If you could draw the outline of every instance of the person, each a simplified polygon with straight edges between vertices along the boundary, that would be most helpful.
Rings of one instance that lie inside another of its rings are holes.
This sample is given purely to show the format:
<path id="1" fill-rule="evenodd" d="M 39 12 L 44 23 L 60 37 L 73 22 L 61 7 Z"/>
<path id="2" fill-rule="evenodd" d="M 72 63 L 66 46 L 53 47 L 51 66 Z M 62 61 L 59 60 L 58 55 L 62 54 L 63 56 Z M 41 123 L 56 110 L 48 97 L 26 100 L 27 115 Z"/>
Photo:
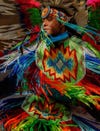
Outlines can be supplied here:
<path id="1" fill-rule="evenodd" d="M 53 15 L 55 14 L 50 14 L 52 15 L 48 14 L 48 16 L 43 17 L 43 28 L 47 33 L 48 35 L 57 36 L 57 35 L 62 33 L 66 31 L 66 30 L 64 25 L 59 23 L 56 19 L 56 13 L 54 17 Z M 45 10 L 44 8 L 42 15 L 47 15 L 45 14 L 44 13 L 47 8 Z M 63 18 L 64 17 L 65 17 L 64 20 L 67 16 L 64 14 Z M 48 10 L 49 10 L 49 9 L 48 8 Z M 57 11 L 57 10 L 56 9 L 56 11 Z M 54 12 L 53 11 L 53 13 L 54 13 Z"/>
<path id="2" fill-rule="evenodd" d="M 97 91 L 97 95 L 95 96 L 96 92 L 92 89 L 88 88 L 88 84 L 83 86 L 80 81 L 85 77 L 86 70 L 85 69 L 85 59 L 84 52 L 82 46 L 87 44 L 79 38 L 82 32 L 76 29 L 78 28 L 70 28 L 74 25 L 70 25 L 69 22 L 73 22 L 73 17 L 78 13 L 75 5 L 75 8 L 72 1 L 70 9 L 74 8 L 74 12 L 70 14 L 64 10 L 59 7 L 55 6 L 46 6 L 42 11 L 41 18 L 42 16 L 43 23 L 41 27 L 41 31 L 39 33 L 39 37 L 37 41 L 31 46 L 26 50 L 24 48 L 23 53 L 18 60 L 14 65 L 13 69 L 16 73 L 19 81 L 22 81 L 24 77 L 27 81 L 27 85 L 32 92 L 32 94 L 28 96 L 22 105 L 22 109 L 28 114 L 23 113 L 18 115 L 13 116 L 9 121 L 5 122 L 5 128 L 9 127 L 9 130 L 36 130 L 41 131 L 45 130 L 52 131 L 58 130 L 62 131 L 67 130 L 76 131 L 87 130 L 97 130 L 98 128 L 92 125 L 88 119 L 82 119 L 81 114 L 79 118 L 79 116 L 72 112 L 71 107 L 78 106 L 80 105 L 84 107 L 88 107 L 92 105 L 98 107 L 99 105 L 98 101 L 100 97 L 98 95 L 99 91 Z M 84 113 L 87 110 L 80 110 Z M 23 114 L 23 118 L 19 117 Z M 45 0 L 41 2 L 46 3 Z M 14 123 L 11 126 L 10 123 Z M 61 1 L 57 3 L 58 5 Z M 82 24 L 79 22 L 78 20 L 79 24 Z M 15 123 L 13 122 L 15 119 Z"/>

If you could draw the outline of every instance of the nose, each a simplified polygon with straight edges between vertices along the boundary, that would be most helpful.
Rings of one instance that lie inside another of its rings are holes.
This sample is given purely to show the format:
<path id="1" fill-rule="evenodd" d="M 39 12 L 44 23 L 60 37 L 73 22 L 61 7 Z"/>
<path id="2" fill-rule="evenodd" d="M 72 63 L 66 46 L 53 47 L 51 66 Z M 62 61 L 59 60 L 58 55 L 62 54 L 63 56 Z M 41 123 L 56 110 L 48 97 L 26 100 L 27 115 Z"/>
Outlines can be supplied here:
<path id="1" fill-rule="evenodd" d="M 47 26 L 48 25 L 48 21 L 49 20 L 45 19 L 43 21 L 43 26 Z"/>

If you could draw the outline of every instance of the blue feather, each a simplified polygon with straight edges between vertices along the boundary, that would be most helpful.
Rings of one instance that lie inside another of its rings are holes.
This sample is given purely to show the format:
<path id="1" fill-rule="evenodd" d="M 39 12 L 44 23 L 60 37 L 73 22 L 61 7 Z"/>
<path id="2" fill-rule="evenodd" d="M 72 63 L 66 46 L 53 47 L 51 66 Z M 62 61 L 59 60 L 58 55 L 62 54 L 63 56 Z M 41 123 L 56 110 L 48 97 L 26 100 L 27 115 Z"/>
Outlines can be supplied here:
<path id="1" fill-rule="evenodd" d="M 98 127 L 96 126 L 100 124 L 98 122 L 97 124 L 95 120 L 95 122 L 91 120 L 86 119 L 79 116 L 73 115 L 72 118 L 74 121 L 75 122 L 76 122 L 81 129 L 83 131 L 100 131 L 100 129 L 96 128 Z M 95 126 L 94 127 L 94 125 L 95 125 Z"/>
<path id="2" fill-rule="evenodd" d="M 93 128 L 87 123 L 88 124 L 84 123 L 81 119 L 78 118 L 80 117 L 78 117 L 74 115 L 73 114 L 72 118 L 75 123 L 80 127 L 81 131 L 100 131 Z"/>
<path id="3" fill-rule="evenodd" d="M 22 80 L 23 78 L 23 74 L 24 76 L 25 71 L 35 60 L 35 51 L 33 51 L 29 53 L 21 56 L 15 63 L 12 64 L 14 65 L 11 73 L 10 72 L 10 77 L 16 74 L 17 76 L 17 85 L 18 83 L 18 82 Z"/>
<path id="4" fill-rule="evenodd" d="M 100 74 L 100 59 L 99 59 L 95 57 L 89 56 L 91 55 L 86 54 L 85 57 L 86 62 L 85 60 L 86 64 L 86 68 L 98 74 Z"/>

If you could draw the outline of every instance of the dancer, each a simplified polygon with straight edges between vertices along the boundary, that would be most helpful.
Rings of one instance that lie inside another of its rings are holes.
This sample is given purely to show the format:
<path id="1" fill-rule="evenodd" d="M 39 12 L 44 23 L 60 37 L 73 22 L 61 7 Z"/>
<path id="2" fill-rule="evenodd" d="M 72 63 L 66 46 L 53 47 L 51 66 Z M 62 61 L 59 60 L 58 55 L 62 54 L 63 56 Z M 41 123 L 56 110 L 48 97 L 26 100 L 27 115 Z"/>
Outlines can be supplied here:
<path id="1" fill-rule="evenodd" d="M 91 35 L 97 35 L 99 38 L 99 34 L 95 31 L 88 28 L 85 28 L 87 24 L 87 11 L 84 4 L 79 6 L 79 5 L 75 0 L 70 1 L 66 0 L 58 1 L 47 1 L 43 0 L 40 5 L 43 7 L 41 15 L 43 23 L 42 25 L 40 19 L 39 28 L 41 24 L 41 30 L 36 35 L 36 39 L 30 43 L 30 36 L 26 37 L 24 41 L 18 46 L 19 52 L 14 51 L 14 53 L 8 55 L 9 56 L 13 54 L 13 58 L 11 57 L 0 66 L 2 71 L 7 67 L 6 69 L 13 68 L 10 76 L 16 74 L 17 76 L 17 86 L 21 81 L 21 85 L 24 86 L 23 91 L 27 86 L 27 90 L 30 90 L 30 95 L 27 96 L 24 102 L 21 107 L 20 112 L 13 115 L 9 116 L 9 112 L 5 111 L 9 118 L 8 119 L 4 118 L 4 126 L 8 131 L 11 130 L 19 131 L 22 130 L 36 130 L 40 131 L 47 130 L 53 131 L 57 130 L 61 131 L 68 130 L 75 131 L 88 130 L 99 130 L 97 126 L 94 125 L 94 121 L 91 122 L 89 119 L 86 119 L 73 113 L 72 108 L 79 106 L 84 107 L 84 113 L 87 108 L 91 108 L 95 107 L 98 111 L 100 107 L 99 103 L 100 97 L 100 90 L 97 84 L 92 85 L 89 80 L 87 84 L 85 79 L 86 73 L 86 69 L 92 72 L 97 73 L 97 78 L 100 71 L 98 66 L 100 63 L 100 54 L 97 48 L 96 48 L 88 42 L 82 40 L 82 37 L 85 33 L 90 38 L 95 41 L 95 38 Z M 13 111 L 15 107 L 18 108 L 19 104 L 18 106 L 14 106 L 4 109 L 8 109 Z M 81 16 L 84 16 L 85 22 L 81 21 Z M 4 117 L 4 111 L 2 111 L 1 116 Z M 36 7 L 33 11 L 38 11 Z M 27 47 L 25 45 L 27 44 L 31 44 Z M 2 58 L 9 58 L 6 56 Z"/>

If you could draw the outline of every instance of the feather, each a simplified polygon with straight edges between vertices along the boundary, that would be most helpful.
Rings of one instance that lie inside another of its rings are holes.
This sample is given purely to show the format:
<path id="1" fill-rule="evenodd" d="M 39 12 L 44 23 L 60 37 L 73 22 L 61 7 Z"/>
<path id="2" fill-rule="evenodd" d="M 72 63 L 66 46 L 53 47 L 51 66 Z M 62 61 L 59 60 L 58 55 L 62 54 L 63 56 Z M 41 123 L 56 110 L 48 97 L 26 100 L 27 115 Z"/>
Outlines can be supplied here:
<path id="1" fill-rule="evenodd" d="M 86 8 L 85 9 L 85 4 L 78 4 L 80 3 L 76 0 L 37 0 L 40 1 L 42 6 L 44 7 L 45 6 L 49 6 L 55 8 L 59 10 L 59 9 L 65 12 L 66 14 L 69 18 L 70 19 L 76 23 L 81 26 L 86 26 L 87 24 L 87 20 L 88 22 L 87 17 L 88 19 L 87 15 L 88 17 L 87 13 L 88 15 L 87 11 L 88 12 Z"/>
<path id="2" fill-rule="evenodd" d="M 38 25 L 38 26 L 41 25 L 42 21 L 39 10 L 36 8 L 30 8 L 32 9 L 28 9 L 30 19 L 33 26 Z"/>
<path id="3" fill-rule="evenodd" d="M 75 123 L 77 123 L 81 130 L 82 131 L 98 131 L 92 128 L 92 127 L 84 123 L 79 119 L 75 116 L 72 117 L 72 118 Z"/>
<path id="4" fill-rule="evenodd" d="M 97 29 L 98 30 L 100 30 L 100 7 L 97 7 L 97 8 L 93 10 L 94 9 L 90 9 L 89 12 L 89 23 L 88 24 L 93 27 Z"/>
<path id="5" fill-rule="evenodd" d="M 7 117 L 7 113 L 10 113 L 12 109 L 13 110 L 19 108 L 20 108 L 25 98 L 25 96 L 15 95 L 13 95 L 2 99 L 0 102 L 0 117 L 1 121 L 2 119 Z M 11 116 L 16 115 L 12 112 L 13 113 L 9 115 Z"/>
<path id="6" fill-rule="evenodd" d="M 100 109 L 100 103 L 99 105 L 100 97 L 99 95 L 97 95 L 87 94 L 87 90 L 84 85 L 82 86 L 76 85 L 78 84 L 74 85 L 71 83 L 63 83 L 59 81 L 53 80 L 52 80 L 48 78 L 43 74 L 39 76 L 41 76 L 41 79 L 42 83 L 48 84 L 49 87 L 50 85 L 50 87 L 55 89 L 63 96 L 65 95 L 66 96 L 73 101 L 79 101 L 90 107 L 91 103 L 92 104 L 97 108 Z"/>
<path id="7" fill-rule="evenodd" d="M 91 6 L 95 8 L 99 6 L 100 6 L 100 0 L 87 0 L 87 5 L 90 6 Z"/>
<path id="8" fill-rule="evenodd" d="M 26 9 L 35 7 L 38 8 L 40 7 L 40 3 L 38 1 L 34 0 L 22 0 L 24 1 L 20 0 L 16 0 L 16 3 L 21 5 L 26 7 L 24 8 Z"/>
<path id="9" fill-rule="evenodd" d="M 26 130 L 27 131 L 27 130 L 32 131 L 35 129 L 38 131 L 49 131 L 47 130 L 53 131 L 57 130 L 58 131 L 62 131 L 60 127 L 59 128 L 59 124 L 60 126 L 59 121 L 55 120 L 56 121 L 52 120 L 48 120 L 48 121 L 44 119 L 37 119 L 37 118 L 33 116 L 34 117 L 28 117 L 19 123 L 15 129 L 12 125 L 12 128 L 10 128 L 14 131 Z"/>
<path id="10" fill-rule="evenodd" d="M 21 41 L 23 37 L 24 37 L 26 33 L 25 28 L 22 28 L 22 24 L 20 23 L 19 16 L 18 12 L 14 3 L 10 1 L 10 2 L 2 0 L 0 3 L 0 19 L 1 17 L 0 22 L 0 50 L 3 50 L 5 54 L 6 53 L 9 52 L 9 51 L 12 47 L 13 46 L 19 42 L 17 41 Z"/>
<path id="11" fill-rule="evenodd" d="M 77 114 L 78 115 L 75 115 L 71 116 L 81 122 L 87 126 L 91 129 L 97 131 L 99 131 L 100 123 L 99 121 L 95 120 L 95 118 L 94 118 L 88 114 L 85 115 L 88 117 L 84 117 L 84 114 L 81 116 Z"/>

